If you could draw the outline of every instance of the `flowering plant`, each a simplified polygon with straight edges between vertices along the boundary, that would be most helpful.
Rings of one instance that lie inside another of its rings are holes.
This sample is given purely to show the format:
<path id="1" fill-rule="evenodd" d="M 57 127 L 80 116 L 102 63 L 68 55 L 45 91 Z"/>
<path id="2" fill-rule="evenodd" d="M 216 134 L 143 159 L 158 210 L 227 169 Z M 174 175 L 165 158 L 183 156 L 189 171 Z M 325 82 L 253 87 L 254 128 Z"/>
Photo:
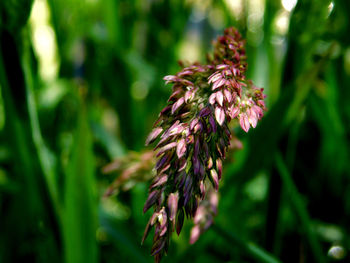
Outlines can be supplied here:
<path id="1" fill-rule="evenodd" d="M 199 224 L 205 210 L 205 203 L 199 203 L 205 198 L 208 187 L 206 183 L 208 180 L 217 192 L 222 174 L 222 163 L 231 140 L 232 133 L 227 125 L 233 120 L 237 120 L 246 133 L 251 127 L 255 128 L 265 109 L 263 89 L 256 88 L 252 82 L 246 80 L 245 75 L 247 66 L 244 43 L 238 31 L 233 28 L 229 28 L 214 42 L 214 52 L 212 57 L 208 56 L 206 65 L 195 63 L 185 67 L 175 75 L 164 77 L 165 82 L 173 84 L 173 91 L 168 101 L 168 105 L 161 111 L 152 131 L 146 141 L 147 145 L 160 138 L 155 148 L 157 160 L 155 167 L 156 175 L 150 187 L 148 198 L 144 206 L 144 213 L 153 206 L 154 212 L 146 227 L 142 242 L 146 239 L 151 227 L 155 227 L 155 231 L 151 253 L 155 258 L 155 262 L 159 262 L 168 249 L 171 233 L 175 231 L 180 234 L 185 217 L 195 219 L 196 225 L 192 232 L 191 242 L 196 240 L 202 230 Z M 210 192 L 215 207 L 209 210 L 216 211 L 215 196 Z"/>

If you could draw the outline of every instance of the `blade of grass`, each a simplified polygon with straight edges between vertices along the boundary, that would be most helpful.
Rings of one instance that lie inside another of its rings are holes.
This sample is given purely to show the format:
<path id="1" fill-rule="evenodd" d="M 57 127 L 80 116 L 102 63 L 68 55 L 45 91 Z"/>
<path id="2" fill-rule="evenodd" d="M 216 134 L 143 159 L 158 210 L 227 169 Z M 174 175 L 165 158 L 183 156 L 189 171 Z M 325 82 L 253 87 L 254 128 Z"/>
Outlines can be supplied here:
<path id="1" fill-rule="evenodd" d="M 113 218 L 106 213 L 100 207 L 99 218 L 100 224 L 103 229 L 118 247 L 122 248 L 123 250 L 127 252 L 130 259 L 134 260 L 130 262 L 136 262 L 145 263 L 149 262 L 149 258 L 145 258 L 144 254 L 139 247 L 135 246 L 135 242 L 129 237 L 134 234 L 128 229 L 124 227 L 127 225 L 123 225 L 119 223 Z"/>
<path id="2" fill-rule="evenodd" d="M 297 189 L 293 181 L 286 165 L 284 162 L 280 153 L 276 153 L 276 161 L 277 169 L 279 172 L 282 181 L 288 192 L 289 197 L 293 207 L 294 207 L 297 216 L 298 216 L 307 239 L 311 248 L 315 261 L 321 263 L 326 262 L 326 258 L 323 255 L 322 251 L 321 246 L 314 233 L 312 229 L 310 217 Z"/>
<path id="3" fill-rule="evenodd" d="M 97 262 L 97 253 L 98 253 L 96 241 L 97 215 L 97 205 L 95 201 L 95 190 L 93 157 L 91 136 L 89 127 L 87 121 L 85 104 L 82 101 L 77 122 L 77 127 L 74 136 L 71 155 L 66 172 L 66 177 L 64 201 L 65 201 L 64 226 L 64 238 L 65 262 L 70 263 L 82 262 L 87 263 L 92 263 Z"/>
<path id="4" fill-rule="evenodd" d="M 31 66 L 31 60 L 29 50 L 29 43 L 25 43 L 25 47 L 23 51 L 22 60 L 22 67 L 24 72 L 27 103 L 32 137 L 38 156 L 39 160 L 48 188 L 54 207 L 54 209 L 57 215 L 61 219 L 61 209 L 58 197 L 58 191 L 56 182 L 56 178 L 53 155 L 46 146 L 42 137 L 37 112 L 36 104 L 34 96 L 34 77 Z M 58 222 L 61 223 L 61 220 Z"/>
<path id="5" fill-rule="evenodd" d="M 34 261 L 51 258 L 53 262 L 60 262 L 57 243 L 59 242 L 59 235 L 54 231 L 57 222 L 51 207 L 51 202 L 47 202 L 48 196 L 43 180 L 38 158 L 32 138 L 31 129 L 29 121 L 28 105 L 26 99 L 25 85 L 23 81 L 23 71 L 21 67 L 18 49 L 19 46 L 10 32 L 0 30 L 0 79 L 1 91 L 4 103 L 5 116 L 6 120 L 5 125 L 5 132 L 7 140 L 5 144 L 10 148 L 12 160 L 13 168 L 10 169 L 13 173 L 11 177 L 19 186 L 20 191 L 9 198 L 7 206 L 7 213 L 2 222 L 0 231 L 3 233 L 5 238 L 1 238 L 0 243 L 5 246 L 5 255 L 0 255 L 7 260 L 13 262 L 20 258 L 25 258 L 31 253 L 35 253 Z M 32 236 L 32 244 L 33 252 L 25 251 L 17 251 L 19 246 L 28 236 Z M 45 231 L 45 238 L 38 238 L 40 231 Z"/>
<path id="6" fill-rule="evenodd" d="M 240 238 L 232 233 L 227 231 L 223 229 L 219 226 L 215 224 L 214 223 L 211 227 L 211 229 L 212 229 L 221 236 L 228 241 L 241 248 L 252 258 L 253 258 L 258 261 L 256 262 L 269 263 L 279 263 L 281 262 L 272 255 L 266 251 L 262 248 L 254 244 L 255 243 L 245 241 Z"/>

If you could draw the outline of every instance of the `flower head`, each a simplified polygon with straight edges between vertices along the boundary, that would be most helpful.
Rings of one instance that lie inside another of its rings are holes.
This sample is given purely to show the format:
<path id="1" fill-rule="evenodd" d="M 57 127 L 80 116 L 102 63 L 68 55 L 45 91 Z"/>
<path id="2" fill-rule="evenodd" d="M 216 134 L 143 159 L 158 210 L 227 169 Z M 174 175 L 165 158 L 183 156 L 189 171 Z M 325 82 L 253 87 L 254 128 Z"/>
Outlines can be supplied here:
<path id="1" fill-rule="evenodd" d="M 146 145 L 160 138 L 155 148 L 157 159 L 155 167 L 157 174 L 150 188 L 149 196 L 144 207 L 144 213 L 153 206 L 154 212 L 146 228 L 143 241 L 146 237 L 151 227 L 155 226 L 155 233 L 153 241 L 152 253 L 155 257 L 155 261 L 159 262 L 163 254 L 167 252 L 171 233 L 175 230 L 179 234 L 183 225 L 184 217 L 191 218 L 201 214 L 202 206 L 198 206 L 205 196 L 205 182 L 210 181 L 214 190 L 218 190 L 222 172 L 222 162 L 228 149 L 232 135 L 227 125 L 235 118 L 246 133 L 251 127 L 255 128 L 258 121 L 262 118 L 265 107 L 263 103 L 264 96 L 261 89 L 256 88 L 251 82 L 245 79 L 246 61 L 244 42 L 236 29 L 228 28 L 217 40 L 214 45 L 214 53 L 212 58 L 208 57 L 208 64 L 202 65 L 197 63 L 183 68 L 180 72 L 175 75 L 164 77 L 165 82 L 173 84 L 173 91 L 168 101 L 168 105 L 161 111 L 152 131 L 146 141 Z M 199 224 L 192 236 L 197 237 L 202 231 Z"/>

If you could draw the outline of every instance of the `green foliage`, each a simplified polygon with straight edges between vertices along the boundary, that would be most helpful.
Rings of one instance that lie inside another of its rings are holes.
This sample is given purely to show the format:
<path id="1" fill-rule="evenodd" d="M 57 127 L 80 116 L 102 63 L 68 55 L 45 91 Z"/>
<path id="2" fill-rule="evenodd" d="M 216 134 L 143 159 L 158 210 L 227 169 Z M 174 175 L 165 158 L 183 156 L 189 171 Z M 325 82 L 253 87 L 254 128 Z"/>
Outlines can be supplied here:
<path id="1" fill-rule="evenodd" d="M 161 78 L 179 71 L 178 59 L 203 60 L 211 41 L 228 26 L 236 26 L 247 40 L 248 78 L 266 90 L 268 111 L 257 127 L 244 134 L 237 129 L 236 134 L 243 144 L 243 149 L 227 157 L 220 189 L 220 203 L 214 227 L 205 232 L 194 245 L 188 245 L 191 223 L 185 223 L 181 237 L 174 237 L 164 262 L 310 262 L 349 261 L 350 183 L 349 144 L 350 124 L 350 49 L 349 20 L 350 8 L 347 0 L 327 1 L 301 0 L 289 11 L 282 5 L 294 1 L 197 1 L 61 0 L 1 0 L 0 8 L 0 262 L 153 262 L 148 254 L 153 240 L 148 239 L 140 246 L 143 232 L 150 214 L 142 215 L 142 208 L 147 195 L 146 167 L 140 167 L 137 160 L 143 155 L 127 153 L 143 151 L 145 140 L 159 111 L 164 107 L 171 91 Z M 110 183 L 123 175 L 123 170 L 108 175 L 104 167 L 118 157 L 124 157 L 123 169 L 141 171 L 141 175 L 125 181 L 115 197 L 101 197 Z"/>
<path id="2" fill-rule="evenodd" d="M 5 28 L 13 32 L 17 32 L 26 24 L 29 17 L 33 0 L 9 0 L 5 1 L 0 2 L 0 25 Z"/>

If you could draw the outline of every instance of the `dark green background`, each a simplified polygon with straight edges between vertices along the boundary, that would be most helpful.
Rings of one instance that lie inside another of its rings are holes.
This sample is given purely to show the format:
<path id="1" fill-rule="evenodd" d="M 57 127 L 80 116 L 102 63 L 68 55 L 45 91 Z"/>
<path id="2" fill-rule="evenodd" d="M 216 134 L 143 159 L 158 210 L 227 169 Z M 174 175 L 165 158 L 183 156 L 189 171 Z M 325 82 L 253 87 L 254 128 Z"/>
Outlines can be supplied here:
<path id="1" fill-rule="evenodd" d="M 224 165 L 224 174 L 220 189 L 220 204 L 215 228 L 209 230 L 191 247 L 188 242 L 191 223 L 187 222 L 181 236 L 172 238 L 169 254 L 163 262 L 278 262 L 322 262 L 337 261 L 327 253 L 335 245 L 349 251 L 350 201 L 349 153 L 350 123 L 350 1 L 299 0 L 292 12 L 285 11 L 280 1 L 146 0 L 47 0 L 45 14 L 49 14 L 46 24 L 56 46 L 58 73 L 49 79 L 40 73 L 41 58 L 34 42 L 36 31 L 29 19 L 33 0 L 1 0 L 0 5 L 0 262 L 152 262 L 150 255 L 151 237 L 142 248 L 140 242 L 150 212 L 143 216 L 142 208 L 147 195 L 147 183 L 139 183 L 129 191 L 108 199 L 101 198 L 108 184 L 117 174 L 109 176 L 102 173 L 102 167 L 130 150 L 140 151 L 158 113 L 164 106 L 171 90 L 162 80 L 163 76 L 176 73 L 180 69 L 176 62 L 185 57 L 203 60 L 211 48 L 211 41 L 228 26 L 236 26 L 247 40 L 248 74 L 256 85 L 266 88 L 268 112 L 258 126 L 247 134 L 237 128 L 237 135 L 245 146 Z M 349 262 L 350 257 L 345 254 L 341 262 Z M 232 8 L 228 2 L 241 4 Z"/>

